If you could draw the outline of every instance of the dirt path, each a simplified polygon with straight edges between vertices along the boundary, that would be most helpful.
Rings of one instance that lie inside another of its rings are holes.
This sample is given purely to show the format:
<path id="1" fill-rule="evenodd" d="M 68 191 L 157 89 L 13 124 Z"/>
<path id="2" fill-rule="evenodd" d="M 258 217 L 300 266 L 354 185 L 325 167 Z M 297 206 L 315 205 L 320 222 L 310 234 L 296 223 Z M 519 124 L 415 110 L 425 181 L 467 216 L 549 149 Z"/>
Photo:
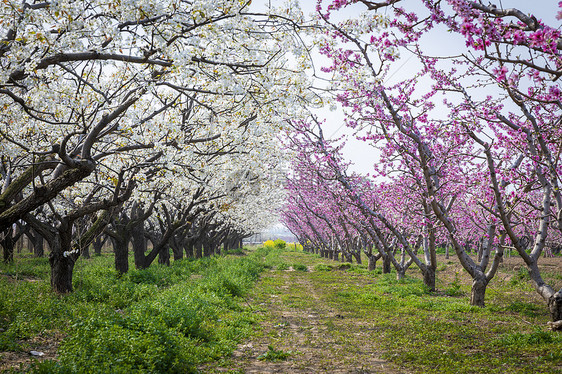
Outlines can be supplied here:
<path id="1" fill-rule="evenodd" d="M 234 353 L 231 360 L 223 367 L 214 367 L 211 371 L 220 372 L 271 373 L 403 373 L 389 363 L 379 358 L 380 354 L 369 341 L 369 324 L 361 317 L 341 309 L 335 304 L 330 302 L 330 294 L 337 291 L 337 286 L 331 287 L 318 282 L 322 279 L 314 277 L 314 272 L 291 271 L 271 271 L 264 275 L 257 288 L 266 291 L 256 294 L 252 304 L 262 316 L 262 333 L 241 345 Z M 257 359 L 268 350 L 268 345 L 277 351 L 292 352 L 288 359 L 275 362 Z M 340 272 L 343 279 L 348 277 L 345 272 Z"/>

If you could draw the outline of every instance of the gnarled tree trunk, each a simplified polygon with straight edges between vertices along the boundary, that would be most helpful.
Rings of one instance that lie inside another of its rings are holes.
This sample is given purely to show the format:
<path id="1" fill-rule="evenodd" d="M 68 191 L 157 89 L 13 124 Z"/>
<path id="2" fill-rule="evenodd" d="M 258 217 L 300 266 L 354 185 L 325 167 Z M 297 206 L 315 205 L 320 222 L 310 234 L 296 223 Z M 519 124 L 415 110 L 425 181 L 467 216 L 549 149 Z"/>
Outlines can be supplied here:
<path id="1" fill-rule="evenodd" d="M 62 294 L 72 292 L 73 288 L 72 279 L 74 266 L 79 253 L 72 251 L 71 241 L 72 239 L 72 222 L 63 218 L 58 228 L 56 234 L 52 239 L 50 243 L 51 247 L 51 252 L 49 257 L 49 261 L 51 266 L 51 286 L 54 292 Z"/>
<path id="2" fill-rule="evenodd" d="M 388 254 L 382 256 L 383 261 L 382 268 L 382 272 L 383 274 L 387 274 L 391 272 L 391 264 L 392 266 L 391 256 Z"/>
<path id="3" fill-rule="evenodd" d="M 486 276 L 482 274 L 478 274 L 473 277 L 471 292 L 471 299 L 470 303 L 475 306 L 484 307 L 485 305 L 485 294 L 488 282 L 490 282 L 486 278 Z"/>
<path id="4" fill-rule="evenodd" d="M 168 246 L 162 246 L 162 247 L 159 252 L 158 257 L 158 263 L 163 265 L 170 266 L 170 250 Z"/>
<path id="5" fill-rule="evenodd" d="M 431 291 L 435 291 L 435 270 L 432 266 L 427 266 L 425 270 L 424 268 L 423 275 L 423 281 L 425 286 Z"/>
<path id="6" fill-rule="evenodd" d="M 551 329 L 559 331 L 562 331 L 562 288 L 558 291 L 549 298 L 548 305 L 551 316 L 551 320 L 557 324 Z"/>
<path id="7" fill-rule="evenodd" d="M 10 263 L 14 261 L 14 252 L 15 242 L 13 234 L 14 234 L 14 228 L 10 227 L 0 233 L 0 244 L 3 249 L 3 261 L 6 263 Z"/>
<path id="8" fill-rule="evenodd" d="M 128 256 L 129 255 L 128 248 L 130 240 L 130 236 L 122 236 L 120 235 L 115 237 L 112 236 L 111 239 L 113 245 L 115 258 L 115 268 L 118 273 L 123 274 L 127 273 L 129 269 L 129 265 Z"/>

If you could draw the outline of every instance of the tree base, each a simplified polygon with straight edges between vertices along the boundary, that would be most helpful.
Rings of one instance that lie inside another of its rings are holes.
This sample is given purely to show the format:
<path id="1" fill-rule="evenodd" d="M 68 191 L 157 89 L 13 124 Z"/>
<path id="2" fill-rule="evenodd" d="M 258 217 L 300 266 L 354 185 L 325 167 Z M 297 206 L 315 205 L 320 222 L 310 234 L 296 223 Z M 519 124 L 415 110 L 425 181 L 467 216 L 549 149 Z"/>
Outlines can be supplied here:
<path id="1" fill-rule="evenodd" d="M 552 331 L 562 331 L 562 320 L 559 320 L 555 322 L 549 321 L 548 320 L 547 324 Z"/>

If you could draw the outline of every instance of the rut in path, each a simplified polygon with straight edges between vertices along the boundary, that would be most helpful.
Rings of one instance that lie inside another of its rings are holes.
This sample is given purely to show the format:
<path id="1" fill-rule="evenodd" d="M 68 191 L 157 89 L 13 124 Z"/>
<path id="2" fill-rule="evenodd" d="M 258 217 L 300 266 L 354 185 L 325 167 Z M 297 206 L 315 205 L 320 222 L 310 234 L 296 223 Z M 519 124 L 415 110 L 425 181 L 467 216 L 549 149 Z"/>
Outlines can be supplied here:
<path id="1" fill-rule="evenodd" d="M 266 291 L 257 295 L 252 302 L 253 308 L 265 317 L 262 323 L 263 333 L 241 344 L 234 353 L 228 368 L 213 368 L 218 372 L 237 370 L 246 373 L 404 373 L 380 358 L 381 352 L 377 352 L 370 340 L 369 323 L 363 318 L 354 317 L 352 313 L 344 311 L 335 304 L 329 302 L 331 293 L 337 292 L 337 286 L 328 287 L 320 282 L 320 278 L 314 276 L 315 272 L 289 271 L 272 271 L 264 274 L 256 288 Z M 291 357 L 283 361 L 273 362 L 257 359 L 260 355 L 268 351 L 270 344 L 275 350 L 292 351 Z M 350 281 L 344 272 L 339 272 L 342 276 L 342 282 Z"/>

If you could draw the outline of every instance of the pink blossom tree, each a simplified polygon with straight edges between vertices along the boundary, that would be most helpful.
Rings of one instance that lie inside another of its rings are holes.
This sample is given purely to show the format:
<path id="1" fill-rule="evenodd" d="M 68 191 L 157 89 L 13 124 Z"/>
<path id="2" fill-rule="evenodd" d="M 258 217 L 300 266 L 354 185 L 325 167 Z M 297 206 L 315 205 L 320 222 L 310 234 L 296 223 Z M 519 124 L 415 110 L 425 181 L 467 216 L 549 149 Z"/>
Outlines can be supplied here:
<path id="1" fill-rule="evenodd" d="M 411 13 L 399 6 L 400 1 L 334 1 L 324 10 L 320 1 L 317 8 L 323 33 L 318 39 L 319 51 L 331 59 L 331 65 L 323 70 L 332 75 L 332 90 L 348 115 L 347 126 L 355 130 L 357 137 L 380 148 L 381 158 L 374 177 L 392 178 L 393 174 L 410 181 L 405 184 L 394 184 L 401 196 L 418 195 L 426 224 L 438 221 L 444 228 L 461 263 L 473 279 L 471 304 L 483 306 L 486 286 L 495 275 L 506 244 L 513 246 L 525 261 L 536 289 L 547 302 L 554 321 L 561 320 L 562 292 L 556 292 L 542 280 L 537 264 L 550 229 L 560 230 L 561 206 L 559 153 L 561 93 L 556 82 L 562 72 L 560 31 L 519 10 L 464 0 L 435 1 L 424 0 Z M 458 56 L 432 56 L 424 52 L 424 38 L 444 28 L 465 39 L 466 51 Z M 385 84 L 396 64 L 400 52 L 415 55 L 419 65 L 418 72 L 394 84 Z M 368 9 L 367 15 L 338 22 L 332 20 L 334 12 L 353 3 L 363 3 Z M 465 251 L 469 230 L 477 230 L 481 249 L 476 262 Z M 529 233 L 536 238 L 530 254 L 525 251 L 521 238 Z M 375 11 L 385 7 L 386 17 Z M 442 94 L 443 105 L 435 104 Z"/>

